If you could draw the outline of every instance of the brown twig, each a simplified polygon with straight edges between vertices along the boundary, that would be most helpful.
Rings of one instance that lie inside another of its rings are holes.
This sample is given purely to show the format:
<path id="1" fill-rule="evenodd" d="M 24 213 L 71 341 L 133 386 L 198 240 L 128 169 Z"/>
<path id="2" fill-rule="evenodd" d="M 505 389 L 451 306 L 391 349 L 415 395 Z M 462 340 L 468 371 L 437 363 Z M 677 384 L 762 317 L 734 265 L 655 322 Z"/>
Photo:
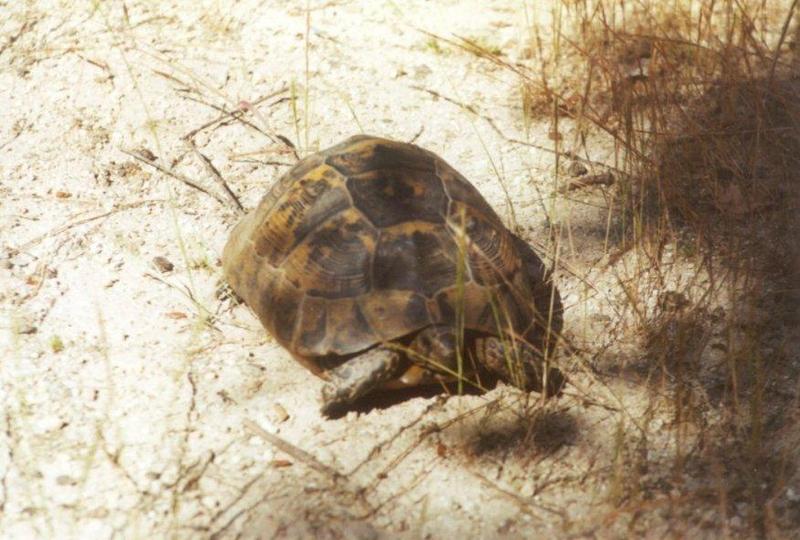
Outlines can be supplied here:
<path id="1" fill-rule="evenodd" d="M 779 59 L 781 49 L 785 40 L 792 20 L 794 20 L 794 13 L 798 4 L 798 0 L 794 0 L 788 12 L 784 22 L 779 40 L 775 48 L 769 74 L 769 80 L 773 81 L 777 64 Z"/>
<path id="2" fill-rule="evenodd" d="M 0 54 L 11 47 L 23 34 L 33 29 L 33 28 L 40 20 L 34 20 L 24 22 L 15 34 L 11 35 L 5 44 L 0 47 Z"/>
<path id="3" fill-rule="evenodd" d="M 542 521 L 544 519 L 541 515 L 534 511 L 534 508 L 538 508 L 559 516 L 563 519 L 566 517 L 562 511 L 550 508 L 540 504 L 536 505 L 510 490 L 502 487 L 489 479 L 484 475 L 473 470 L 467 469 L 468 472 L 485 486 L 491 490 L 503 495 L 515 503 L 522 512 L 535 519 Z"/>
<path id="4" fill-rule="evenodd" d="M 421 126 L 417 133 L 408 141 L 409 144 L 413 144 L 422 135 L 423 131 L 424 133 L 425 125 Z"/>
<path id="5" fill-rule="evenodd" d="M 289 91 L 287 86 L 282 88 L 258 99 L 253 102 L 241 102 L 239 107 L 233 111 L 229 111 L 224 108 L 197 98 L 189 96 L 183 96 L 187 99 L 200 103 L 223 113 L 222 115 L 210 121 L 191 131 L 182 137 L 185 140 L 191 140 L 197 133 L 214 125 L 226 122 L 228 120 L 236 120 L 262 134 L 273 142 L 282 146 L 294 155 L 296 160 L 300 159 L 293 142 L 286 137 L 266 127 L 264 129 L 249 121 L 242 118 L 246 111 L 250 111 L 266 125 L 267 123 L 257 110 L 256 106 L 267 100 Z M 270 105 L 275 105 L 286 100 L 288 98 L 281 97 Z"/>
<path id="6" fill-rule="evenodd" d="M 231 189 L 220 173 L 218 169 L 214 166 L 212 162 L 208 157 L 201 153 L 192 140 L 188 138 L 187 142 L 196 155 L 200 158 L 206 168 L 214 179 L 222 188 L 241 215 L 245 212 L 244 208 L 235 193 Z"/>
<path id="7" fill-rule="evenodd" d="M 616 182 L 614 176 L 609 172 L 605 172 L 599 174 L 589 175 L 572 180 L 561 187 L 558 191 L 561 194 L 591 186 L 602 185 L 612 185 Z"/>
<path id="8" fill-rule="evenodd" d="M 170 168 L 160 164 L 157 159 L 149 159 L 149 156 L 145 156 L 128 149 L 120 148 L 121 151 L 140 162 L 150 166 L 161 172 L 178 180 L 190 187 L 199 191 L 213 198 L 225 206 L 228 206 L 228 201 L 216 194 L 206 189 L 184 175 L 175 171 Z"/>
<path id="9" fill-rule="evenodd" d="M 335 480 L 345 479 L 344 475 L 327 465 L 321 462 L 311 454 L 280 437 L 265 430 L 253 421 L 245 418 L 244 423 L 245 427 L 275 447 L 299 461 L 304 463 L 311 468 L 328 476 Z"/>
<path id="10" fill-rule="evenodd" d="M 16 247 L 12 247 L 11 252 L 16 253 L 26 250 L 45 239 L 61 234 L 66 231 L 75 227 L 100 219 L 104 218 L 119 212 L 131 209 L 151 203 L 160 203 L 165 201 L 157 199 L 150 199 L 122 205 L 109 211 L 96 215 L 85 218 L 57 227 L 22 244 Z"/>
<path id="11" fill-rule="evenodd" d="M 278 142 L 273 134 L 266 131 L 260 127 L 242 117 L 248 107 L 240 107 L 230 112 L 226 108 L 193 96 L 183 95 L 184 98 L 206 106 L 222 113 L 222 118 L 211 121 L 208 125 L 212 125 L 226 121 L 227 119 L 236 120 L 247 126 L 268 138 L 274 142 Z M 185 139 L 191 138 L 199 130 L 209 126 L 205 125 L 197 130 L 194 130 L 183 137 Z"/>

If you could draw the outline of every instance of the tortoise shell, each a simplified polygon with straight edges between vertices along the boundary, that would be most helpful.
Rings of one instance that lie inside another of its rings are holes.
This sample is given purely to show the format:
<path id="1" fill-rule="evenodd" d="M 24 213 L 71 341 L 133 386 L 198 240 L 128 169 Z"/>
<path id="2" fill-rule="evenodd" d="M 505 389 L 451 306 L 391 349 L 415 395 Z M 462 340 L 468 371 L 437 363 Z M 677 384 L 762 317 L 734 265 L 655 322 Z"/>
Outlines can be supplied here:
<path id="1" fill-rule="evenodd" d="M 497 335 L 503 332 L 541 348 L 542 330 L 548 323 L 556 335 L 560 329 L 560 300 L 548 280 L 543 263 L 524 242 L 511 233 L 473 185 L 437 155 L 413 145 L 361 134 L 300 161 L 274 185 L 255 210 L 245 216 L 233 231 L 223 253 L 224 274 L 234 290 L 257 314 L 265 328 L 300 361 L 318 374 L 321 370 L 319 358 L 351 355 L 383 342 L 400 339 L 432 324 L 462 325 L 465 330 Z M 555 307 L 553 316 L 546 315 L 551 305 Z"/>

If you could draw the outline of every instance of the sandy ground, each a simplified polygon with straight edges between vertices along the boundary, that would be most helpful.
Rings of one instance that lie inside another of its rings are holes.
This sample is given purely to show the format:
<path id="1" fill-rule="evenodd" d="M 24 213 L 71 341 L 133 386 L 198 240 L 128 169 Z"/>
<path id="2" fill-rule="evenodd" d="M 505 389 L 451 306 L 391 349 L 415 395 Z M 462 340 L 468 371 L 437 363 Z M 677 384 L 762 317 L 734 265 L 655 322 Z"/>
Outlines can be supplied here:
<path id="1" fill-rule="evenodd" d="M 610 377 L 601 385 L 575 367 L 582 361 L 564 352 L 560 361 L 576 386 L 544 406 L 504 385 L 482 396 L 418 397 L 329 421 L 318 414 L 320 383 L 268 337 L 248 309 L 217 298 L 221 250 L 237 217 L 230 207 L 135 158 L 158 162 L 216 194 L 222 194 L 211 173 L 184 139 L 188 133 L 249 209 L 295 160 L 280 137 L 293 141 L 301 153 L 325 147 L 359 131 L 412 141 L 438 153 L 472 180 L 498 212 L 548 259 L 552 256 L 545 211 L 572 226 L 558 283 L 567 308 L 567 334 L 591 340 L 598 351 L 609 346 L 608 328 L 625 296 L 612 286 L 625 274 L 625 260 L 608 280 L 596 266 L 603 257 L 605 211 L 555 196 L 554 154 L 506 140 L 510 137 L 551 148 L 550 125 L 524 123 L 517 80 L 512 73 L 431 39 L 425 32 L 471 38 L 498 49 L 511 63 L 528 57 L 528 21 L 547 15 L 548 5 L 526 11 L 513 1 L 312 2 L 309 13 L 300 2 L 148 2 L 132 0 L 122 3 L 0 2 L 0 307 L 3 311 L 0 332 L 0 536 L 7 538 L 242 538 L 516 537 L 627 534 L 614 516 L 615 470 L 633 466 L 637 445 L 625 442 L 626 415 L 648 414 L 650 459 L 674 459 L 674 433 L 658 428 L 673 418 L 628 377 Z M 719 517 L 715 503 L 692 510 L 708 517 L 675 526 L 675 514 L 658 513 L 692 486 L 659 486 L 661 497 L 636 523 L 652 533 L 712 535 L 746 525 L 745 509 Z M 661 470 L 638 475 L 654 484 L 669 476 Z M 603 161 L 610 152 L 599 144 L 590 158 Z M 153 262 L 156 256 L 171 261 L 173 270 Z M 223 111 L 238 111 L 240 122 Z"/>

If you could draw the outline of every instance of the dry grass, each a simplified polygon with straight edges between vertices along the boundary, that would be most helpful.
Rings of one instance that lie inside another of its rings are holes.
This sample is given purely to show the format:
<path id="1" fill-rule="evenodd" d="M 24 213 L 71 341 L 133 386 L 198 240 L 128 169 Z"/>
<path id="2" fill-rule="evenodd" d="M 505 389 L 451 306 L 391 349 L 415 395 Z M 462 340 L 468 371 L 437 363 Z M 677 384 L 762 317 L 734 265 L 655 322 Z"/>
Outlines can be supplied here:
<path id="1" fill-rule="evenodd" d="M 607 474 L 610 488 L 601 522 L 632 531 L 647 532 L 649 515 L 665 516 L 669 534 L 709 533 L 777 537 L 800 526 L 800 512 L 787 487 L 796 483 L 797 452 L 792 443 L 800 431 L 796 410 L 798 399 L 797 283 L 800 276 L 798 158 L 800 151 L 800 77 L 796 49 L 798 37 L 797 2 L 713 1 L 656 3 L 598 0 L 561 3 L 553 12 L 550 26 L 531 26 L 530 66 L 510 65 L 484 49 L 477 54 L 519 72 L 522 88 L 522 105 L 531 122 L 550 121 L 557 157 L 591 156 L 586 141 L 605 141 L 613 158 L 605 163 L 616 179 L 615 187 L 603 191 L 609 256 L 604 261 L 626 301 L 609 326 L 614 340 L 636 343 L 638 352 L 622 362 L 618 347 L 602 350 L 578 339 L 577 348 L 593 352 L 594 368 L 583 368 L 587 379 L 604 384 L 624 375 L 649 387 L 649 401 L 639 410 L 622 408 L 613 438 L 615 459 Z M 648 441 L 666 432 L 671 437 L 667 455 L 655 455 Z M 562 243 L 572 241 L 568 220 L 554 232 Z M 665 410 L 670 422 L 655 428 L 652 420 Z"/>

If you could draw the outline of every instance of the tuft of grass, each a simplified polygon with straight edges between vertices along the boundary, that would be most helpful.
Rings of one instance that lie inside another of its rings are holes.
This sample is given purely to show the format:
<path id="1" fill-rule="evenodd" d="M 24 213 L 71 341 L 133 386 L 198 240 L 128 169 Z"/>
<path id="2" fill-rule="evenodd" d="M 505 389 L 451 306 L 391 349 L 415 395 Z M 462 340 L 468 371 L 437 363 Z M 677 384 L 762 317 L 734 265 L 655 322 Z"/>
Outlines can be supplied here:
<path id="1" fill-rule="evenodd" d="M 57 335 L 53 335 L 50 339 L 49 343 L 51 351 L 54 353 L 59 353 L 64 350 L 65 346 L 61 338 Z"/>

